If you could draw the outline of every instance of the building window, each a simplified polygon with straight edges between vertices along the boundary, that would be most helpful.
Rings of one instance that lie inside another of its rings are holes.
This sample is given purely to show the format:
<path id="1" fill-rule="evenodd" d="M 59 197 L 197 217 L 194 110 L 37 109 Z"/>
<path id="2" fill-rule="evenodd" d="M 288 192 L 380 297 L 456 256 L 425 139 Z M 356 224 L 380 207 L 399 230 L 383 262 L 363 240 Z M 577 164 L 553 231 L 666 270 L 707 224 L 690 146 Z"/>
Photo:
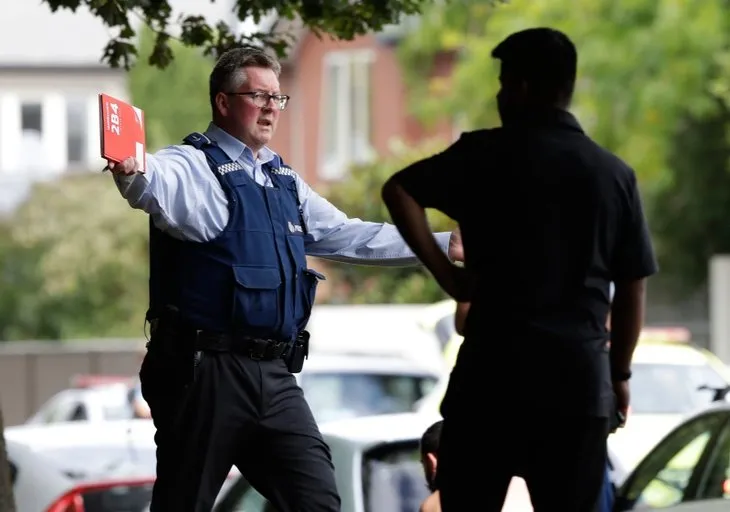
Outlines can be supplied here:
<path id="1" fill-rule="evenodd" d="M 334 52 L 327 55 L 324 62 L 323 105 L 324 134 L 323 155 L 320 176 L 325 179 L 337 179 L 345 175 L 350 165 L 367 161 L 373 156 L 372 139 L 372 71 L 374 56 L 371 51 Z"/>
<path id="2" fill-rule="evenodd" d="M 87 121 L 87 101 L 79 99 L 71 99 L 66 102 L 67 141 L 67 155 L 69 165 L 77 165 L 85 163 L 86 159 L 87 143 L 87 132 L 88 128 Z"/>
<path id="3" fill-rule="evenodd" d="M 43 118 L 43 111 L 41 103 L 22 103 L 21 108 L 21 122 L 22 138 L 20 151 L 21 159 L 21 168 L 25 171 L 45 171 L 45 166 L 42 130 Z"/>
<path id="4" fill-rule="evenodd" d="M 23 132 L 34 131 L 40 136 L 42 133 L 42 105 L 39 103 L 23 103 L 21 107 L 21 127 Z"/>

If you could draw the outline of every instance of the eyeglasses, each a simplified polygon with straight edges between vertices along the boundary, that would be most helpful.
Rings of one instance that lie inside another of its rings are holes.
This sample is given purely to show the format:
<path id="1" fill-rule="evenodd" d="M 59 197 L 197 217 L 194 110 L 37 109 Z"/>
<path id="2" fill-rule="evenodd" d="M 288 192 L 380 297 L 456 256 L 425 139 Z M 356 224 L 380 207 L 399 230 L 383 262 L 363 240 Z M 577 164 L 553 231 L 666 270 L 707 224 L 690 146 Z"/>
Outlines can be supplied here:
<path id="1" fill-rule="evenodd" d="M 263 108 L 269 105 L 270 101 L 274 100 L 280 111 L 285 109 L 290 98 L 288 95 L 276 94 L 270 94 L 265 92 L 255 91 L 251 92 L 231 92 L 225 94 L 237 96 L 248 96 L 252 98 L 253 104 L 259 108 Z"/>

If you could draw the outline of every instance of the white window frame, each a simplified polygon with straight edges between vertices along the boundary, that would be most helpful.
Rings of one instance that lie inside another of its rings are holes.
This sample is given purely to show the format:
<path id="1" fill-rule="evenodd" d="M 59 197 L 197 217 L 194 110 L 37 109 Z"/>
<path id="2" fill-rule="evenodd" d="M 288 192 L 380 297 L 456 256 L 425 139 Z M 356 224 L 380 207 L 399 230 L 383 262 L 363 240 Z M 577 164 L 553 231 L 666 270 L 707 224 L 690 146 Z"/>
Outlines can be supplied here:
<path id="1" fill-rule="evenodd" d="M 372 144 L 372 127 L 373 105 L 371 101 L 371 92 L 375 51 L 368 49 L 355 50 L 331 52 L 325 55 L 323 60 L 320 123 L 321 128 L 319 176 L 323 179 L 330 180 L 342 178 L 353 164 L 367 162 L 376 155 Z M 352 128 L 351 109 L 349 103 L 351 99 L 353 73 L 351 72 L 353 63 L 370 64 L 369 84 L 363 96 L 354 100 L 365 125 L 360 128 L 368 135 L 365 145 L 358 154 L 352 154 L 351 147 Z M 335 151 L 329 155 L 327 146 L 328 130 L 333 129 L 327 125 L 329 118 L 329 110 L 332 106 L 331 101 L 336 102 L 335 110 L 337 114 L 335 132 L 336 136 Z M 328 81 L 329 71 L 334 67 L 342 67 L 346 69 L 337 91 L 330 91 Z"/>

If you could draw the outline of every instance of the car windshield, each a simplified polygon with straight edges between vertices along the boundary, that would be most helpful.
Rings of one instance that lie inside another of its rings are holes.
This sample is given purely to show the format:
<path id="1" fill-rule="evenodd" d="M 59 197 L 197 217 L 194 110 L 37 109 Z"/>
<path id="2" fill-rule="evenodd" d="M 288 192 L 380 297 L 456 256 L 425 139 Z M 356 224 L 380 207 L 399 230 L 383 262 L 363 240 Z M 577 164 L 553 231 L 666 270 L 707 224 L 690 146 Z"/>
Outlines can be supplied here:
<path id="1" fill-rule="evenodd" d="M 301 374 L 301 387 L 317 421 L 322 422 L 345 418 L 382 414 L 407 412 L 412 410 L 415 402 L 430 392 L 438 380 L 432 376 L 374 373 L 322 372 Z"/>
<path id="2" fill-rule="evenodd" d="M 702 386 L 717 387 L 723 387 L 728 384 L 723 379 L 710 365 L 664 364 L 636 363 L 632 365 L 631 392 L 631 411 L 635 414 L 687 414 L 710 403 L 713 397 L 712 391 L 697 389 Z"/>
<path id="3" fill-rule="evenodd" d="M 365 502 L 365 512 L 417 512 L 422 502 L 429 494 L 424 473 L 420 461 L 420 453 L 418 440 L 404 443 L 386 443 L 366 452 L 363 457 L 363 495 Z"/>

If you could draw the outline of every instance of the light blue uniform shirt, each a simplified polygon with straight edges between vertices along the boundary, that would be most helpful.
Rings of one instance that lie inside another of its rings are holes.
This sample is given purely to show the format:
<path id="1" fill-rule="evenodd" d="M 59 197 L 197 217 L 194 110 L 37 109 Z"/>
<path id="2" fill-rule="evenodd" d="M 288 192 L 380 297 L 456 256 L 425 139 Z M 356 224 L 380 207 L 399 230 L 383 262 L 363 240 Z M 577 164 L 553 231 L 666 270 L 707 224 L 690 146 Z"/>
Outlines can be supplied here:
<path id="1" fill-rule="evenodd" d="M 121 194 L 133 208 L 142 210 L 150 215 L 155 226 L 172 237 L 185 241 L 204 242 L 216 238 L 225 228 L 229 219 L 228 201 L 219 181 L 210 169 L 204 153 L 189 145 L 172 145 L 146 157 L 146 172 L 128 176 L 115 176 L 115 181 Z M 307 232 L 305 244 L 307 254 L 331 260 L 387 266 L 418 265 L 418 260 L 392 224 L 368 222 L 355 218 L 350 218 L 310 188 L 299 175 L 294 174 Z M 262 186 L 273 186 L 270 177 L 262 169 L 262 165 L 272 160 L 275 155 L 268 147 L 260 150 L 257 159 L 246 145 L 211 123 L 204 135 L 217 142 L 221 149 L 234 161 L 238 162 L 251 177 Z M 440 247 L 447 252 L 450 232 L 435 234 Z"/>

